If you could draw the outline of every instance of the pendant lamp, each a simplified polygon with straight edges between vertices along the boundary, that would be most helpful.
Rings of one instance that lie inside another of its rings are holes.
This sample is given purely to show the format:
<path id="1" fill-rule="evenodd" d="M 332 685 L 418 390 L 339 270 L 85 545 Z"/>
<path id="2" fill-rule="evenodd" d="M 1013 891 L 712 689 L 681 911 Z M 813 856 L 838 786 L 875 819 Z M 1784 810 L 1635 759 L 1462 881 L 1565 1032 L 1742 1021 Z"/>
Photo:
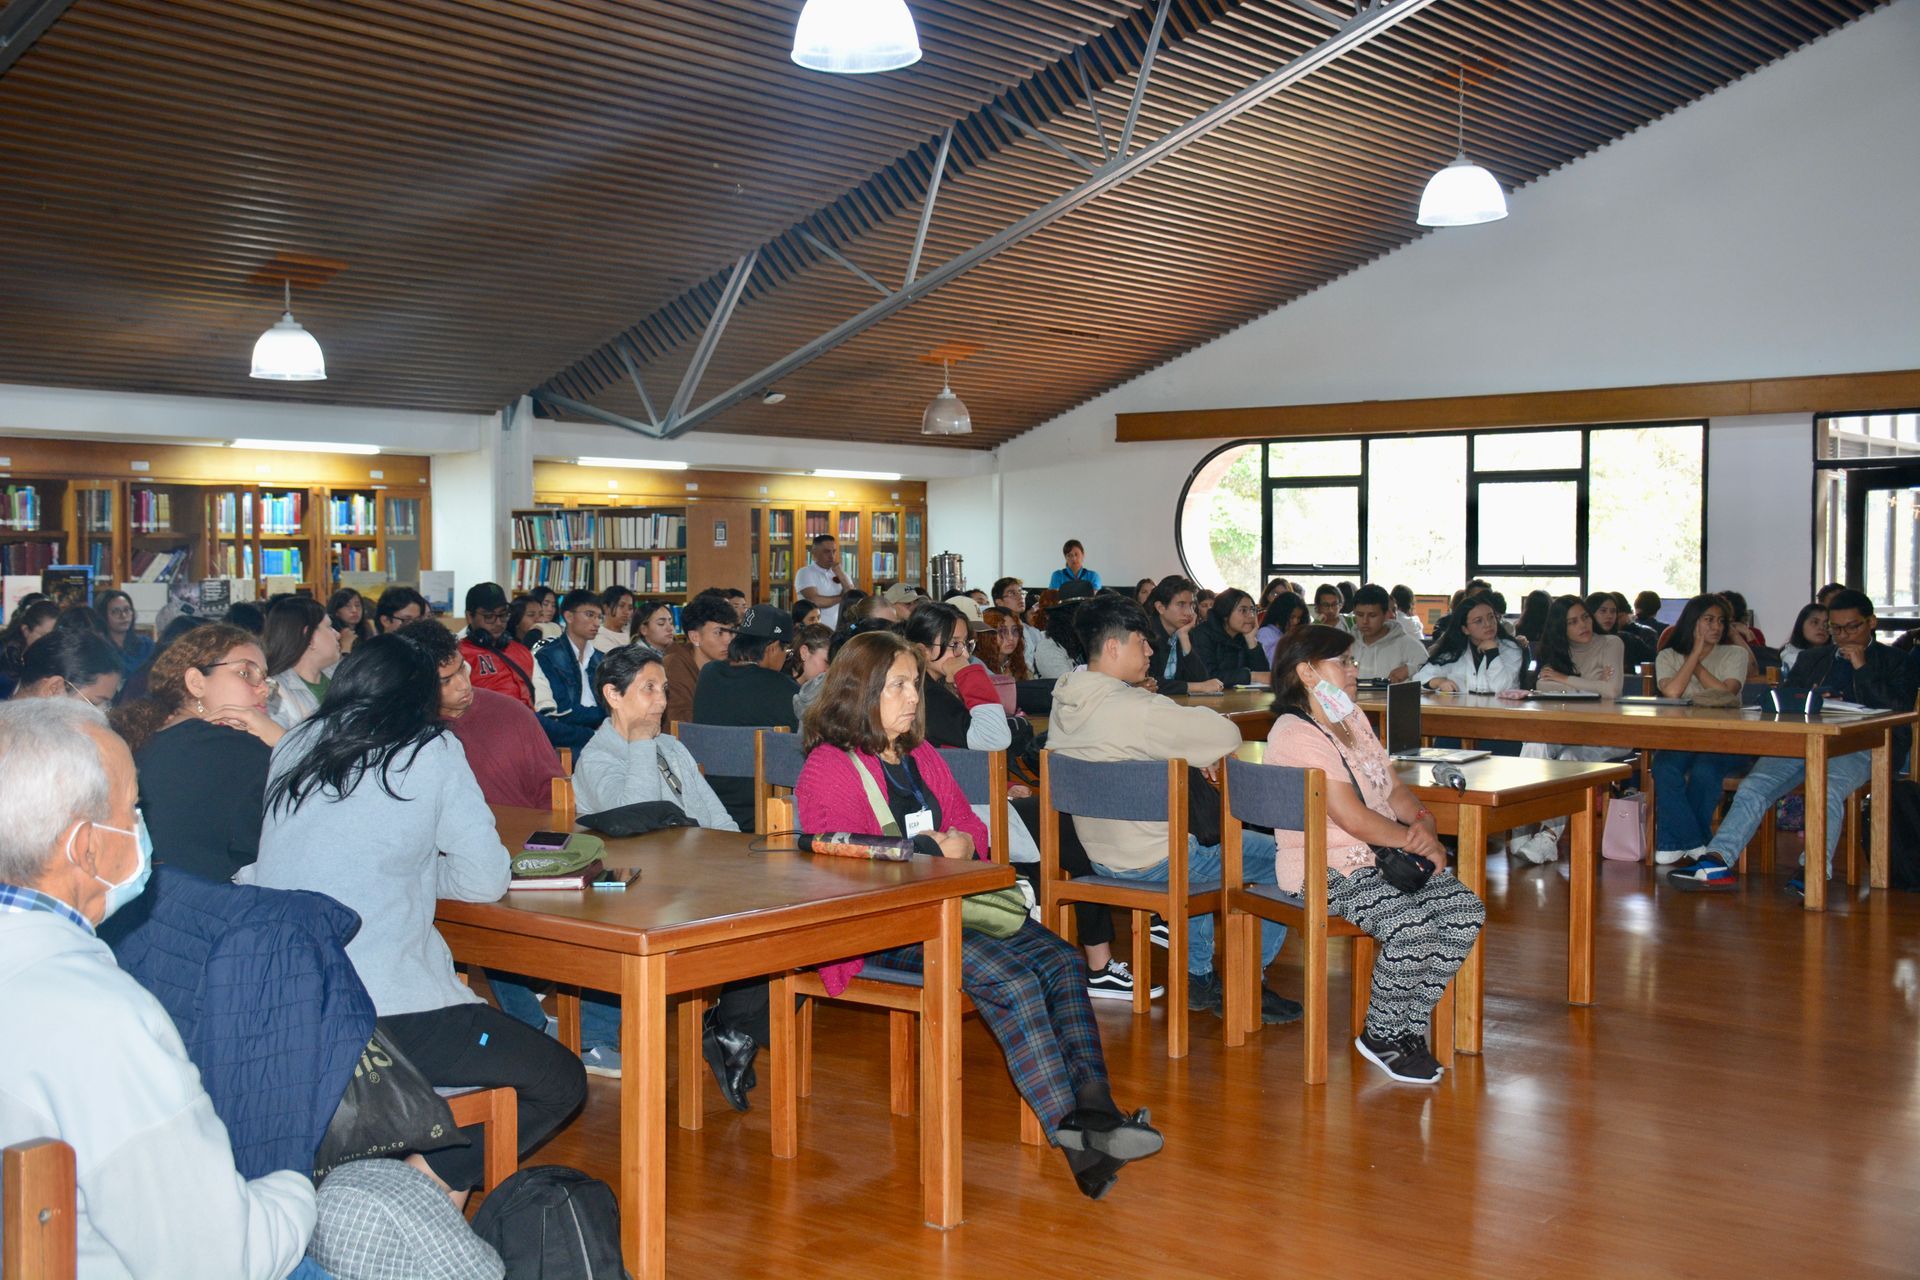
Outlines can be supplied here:
<path id="1" fill-rule="evenodd" d="M 1425 188 L 1416 221 L 1423 226 L 1457 226 L 1472 225 L 1504 219 L 1508 212 L 1503 192 L 1493 174 L 1467 159 L 1464 148 L 1464 71 L 1462 67 L 1458 98 L 1457 157 L 1432 177 Z"/>
<path id="2" fill-rule="evenodd" d="M 290 280 L 285 283 L 285 311 L 282 318 L 261 335 L 253 350 L 251 378 L 284 381 L 309 381 L 326 380 L 324 357 L 320 345 L 291 315 Z"/>
<path id="3" fill-rule="evenodd" d="M 807 0 L 796 24 L 791 58 L 796 64 L 811 70 L 839 74 L 863 74 L 896 70 L 916 63 L 922 55 L 913 18 L 904 0 Z"/>
<path id="4" fill-rule="evenodd" d="M 951 391 L 948 362 L 943 360 L 943 387 L 929 404 L 923 415 L 921 434 L 935 436 L 969 434 L 971 430 L 970 414 L 964 403 Z"/>

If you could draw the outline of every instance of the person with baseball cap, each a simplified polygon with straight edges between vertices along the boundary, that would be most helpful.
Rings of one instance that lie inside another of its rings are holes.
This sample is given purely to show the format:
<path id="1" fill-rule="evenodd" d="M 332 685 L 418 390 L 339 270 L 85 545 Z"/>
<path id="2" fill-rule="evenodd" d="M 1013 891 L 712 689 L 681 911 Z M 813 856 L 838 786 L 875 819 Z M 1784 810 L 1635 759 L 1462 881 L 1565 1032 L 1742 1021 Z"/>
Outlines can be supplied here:
<path id="1" fill-rule="evenodd" d="M 508 635 L 509 599 L 498 583 L 482 582 L 469 587 L 465 597 L 467 626 L 459 641 L 460 652 L 469 665 L 472 687 L 512 697 L 533 711 L 534 659 L 529 649 Z"/>
<path id="2" fill-rule="evenodd" d="M 710 663 L 701 669 L 693 701 L 693 724 L 799 729 L 792 701 L 800 686 L 783 671 L 794 630 L 790 614 L 769 604 L 750 607 L 729 644 L 726 663 Z M 742 831 L 754 830 L 753 778 L 712 777 L 708 781 Z"/>

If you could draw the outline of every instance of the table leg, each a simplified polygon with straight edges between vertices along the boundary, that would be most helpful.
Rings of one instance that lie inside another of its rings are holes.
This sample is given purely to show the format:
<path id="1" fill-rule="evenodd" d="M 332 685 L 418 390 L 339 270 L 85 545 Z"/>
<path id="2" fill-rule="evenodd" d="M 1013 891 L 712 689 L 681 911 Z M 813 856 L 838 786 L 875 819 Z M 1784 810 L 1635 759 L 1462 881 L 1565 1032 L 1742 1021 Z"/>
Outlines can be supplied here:
<path id="1" fill-rule="evenodd" d="M 1874 750 L 1871 787 L 1870 886 L 1878 891 L 1888 888 L 1893 771 L 1892 734 L 1890 730 L 1883 733 L 1881 741 Z"/>
<path id="2" fill-rule="evenodd" d="M 1827 737 L 1810 733 L 1805 740 L 1804 829 L 1805 842 L 1803 876 L 1805 910 L 1822 912 L 1825 908 L 1827 871 L 1826 864 L 1827 834 Z"/>
<path id="3" fill-rule="evenodd" d="M 1481 1052 L 1481 1033 L 1485 937 L 1484 928 L 1454 980 L 1455 1048 L 1457 1052 L 1476 1054 Z M 1456 873 L 1463 884 L 1484 899 L 1486 884 L 1486 812 L 1479 805 L 1461 804 L 1458 809 L 1457 860 Z"/>
<path id="4" fill-rule="evenodd" d="M 1583 802 L 1581 810 L 1572 815 L 1568 940 L 1568 1002 L 1575 1005 L 1593 1004 L 1594 970 L 1594 923 L 1596 892 L 1596 815 L 1604 806 L 1605 787 L 1595 787 L 1582 792 Z"/>
<path id="5" fill-rule="evenodd" d="M 622 1012 L 621 1045 L 623 1071 L 620 1088 L 622 1252 L 636 1280 L 660 1280 L 667 1275 L 665 1256 L 666 1180 L 665 1130 L 667 1122 L 666 1081 L 667 1033 L 665 955 L 622 957 L 620 991 Z"/>
<path id="6" fill-rule="evenodd" d="M 792 976 L 787 975 L 769 980 L 770 1020 L 770 1066 L 769 1095 L 772 1135 L 772 1153 L 775 1158 L 790 1159 L 797 1155 L 797 1101 L 796 1020 Z"/>
<path id="7" fill-rule="evenodd" d="M 926 1225 L 944 1229 L 957 1226 L 962 1222 L 961 1131 L 961 900 L 954 897 L 941 903 L 938 932 L 924 947 L 923 1000 L 921 1023 L 922 1153 L 924 1213 Z"/>

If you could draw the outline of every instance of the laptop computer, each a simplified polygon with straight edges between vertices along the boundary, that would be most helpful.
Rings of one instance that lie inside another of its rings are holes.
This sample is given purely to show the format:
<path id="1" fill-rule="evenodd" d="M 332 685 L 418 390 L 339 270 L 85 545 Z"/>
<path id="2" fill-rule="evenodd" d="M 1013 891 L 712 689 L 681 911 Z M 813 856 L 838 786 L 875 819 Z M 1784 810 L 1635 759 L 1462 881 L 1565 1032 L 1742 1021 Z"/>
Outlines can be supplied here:
<path id="1" fill-rule="evenodd" d="M 1489 756 L 1491 752 L 1484 750 L 1426 748 L 1421 745 L 1421 685 L 1410 681 L 1389 685 L 1384 722 L 1384 742 L 1390 758 L 1399 761 L 1459 764 Z"/>

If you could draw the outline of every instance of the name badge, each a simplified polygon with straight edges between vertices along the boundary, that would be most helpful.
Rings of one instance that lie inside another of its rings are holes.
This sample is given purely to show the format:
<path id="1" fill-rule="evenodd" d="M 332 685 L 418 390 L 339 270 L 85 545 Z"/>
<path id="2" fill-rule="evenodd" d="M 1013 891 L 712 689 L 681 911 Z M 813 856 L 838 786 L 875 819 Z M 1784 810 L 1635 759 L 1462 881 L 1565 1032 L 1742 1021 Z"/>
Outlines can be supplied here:
<path id="1" fill-rule="evenodd" d="M 910 839 L 925 834 L 932 834 L 934 826 L 933 815 L 929 809 L 922 809 L 905 815 L 904 830 L 906 837 Z"/>

